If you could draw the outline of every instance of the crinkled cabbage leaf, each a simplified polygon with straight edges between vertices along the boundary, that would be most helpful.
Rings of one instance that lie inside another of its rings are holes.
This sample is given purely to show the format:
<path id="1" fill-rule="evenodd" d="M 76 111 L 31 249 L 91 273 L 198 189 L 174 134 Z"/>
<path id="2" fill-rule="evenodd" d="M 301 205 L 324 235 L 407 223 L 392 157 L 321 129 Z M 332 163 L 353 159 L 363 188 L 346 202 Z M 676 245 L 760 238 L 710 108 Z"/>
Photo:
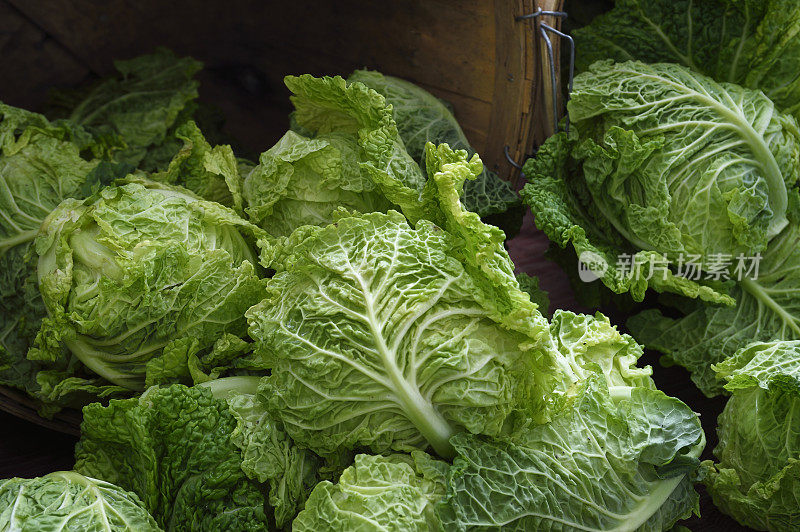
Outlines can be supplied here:
<path id="1" fill-rule="evenodd" d="M 777 341 L 768 343 L 754 343 L 714 367 L 718 376 L 726 382 L 725 387 L 732 395 L 718 421 L 719 446 L 714 450 L 718 463 L 704 462 L 706 485 L 716 506 L 745 525 L 759 530 L 782 531 L 795 530 L 800 522 L 800 380 L 800 341 Z"/>
<path id="2" fill-rule="evenodd" d="M 155 52 L 114 63 L 119 75 L 103 79 L 89 90 L 63 92 L 58 99 L 59 114 L 73 122 L 84 126 L 102 136 L 121 139 L 126 147 L 113 155 L 116 161 L 129 163 L 146 171 L 164 168 L 180 149 L 182 140 L 174 135 L 175 128 L 191 117 L 195 110 L 195 101 L 198 96 L 198 83 L 193 77 L 203 67 L 201 63 L 189 57 L 180 58 L 168 49 L 158 48 Z"/>
<path id="3" fill-rule="evenodd" d="M 325 225 L 331 222 L 333 211 L 339 207 L 358 212 L 386 211 L 393 201 L 375 178 L 375 173 L 397 185 L 419 193 L 425 178 L 419 167 L 409 155 L 398 133 L 391 109 L 381 95 L 359 83 L 347 84 L 341 76 L 317 78 L 309 75 L 285 77 L 285 83 L 292 93 L 291 100 L 295 107 L 292 118 L 295 131 L 290 131 L 272 148 L 261 155 L 258 165 L 245 177 L 243 188 L 247 214 L 256 223 L 275 236 L 285 236 L 298 227 L 306 224 Z"/>
<path id="4" fill-rule="evenodd" d="M 190 388 L 178 384 L 163 388 L 150 388 L 141 397 L 122 400 L 112 400 L 107 407 L 97 403 L 85 407 L 81 439 L 76 448 L 76 471 L 113 482 L 139 495 L 146 507 L 165 530 L 251 530 L 285 526 L 295 517 L 310 490 L 317 482 L 318 458 L 306 451 L 295 448 L 274 420 L 265 414 L 254 399 L 258 379 L 254 377 L 230 377 Z"/>
<path id="5" fill-rule="evenodd" d="M 195 122 L 189 120 L 175 128 L 174 137 L 184 143 L 164 170 L 150 174 L 150 179 L 187 188 L 204 199 L 216 202 L 232 208 L 243 215 L 242 180 L 240 173 L 240 161 L 235 156 L 230 146 L 226 145 L 211 146 L 205 138 Z"/>
<path id="6" fill-rule="evenodd" d="M 453 114 L 446 104 L 422 88 L 406 80 L 367 70 L 356 70 L 348 78 L 348 82 L 359 82 L 383 95 L 387 103 L 391 105 L 399 133 L 410 156 L 424 169 L 425 143 L 447 144 L 453 149 L 464 149 L 471 155 L 475 153 Z M 494 172 L 484 169 L 475 180 L 465 183 L 463 192 L 462 201 L 467 210 L 478 213 L 483 219 L 492 216 L 491 221 L 500 220 L 499 226 L 511 237 L 518 232 L 521 220 L 520 198 L 508 182 L 502 179 Z"/>
<path id="7" fill-rule="evenodd" d="M 636 60 L 651 63 L 665 62 L 681 64 L 720 82 L 732 82 L 753 89 L 761 90 L 784 111 L 800 116 L 800 6 L 794 0 L 710 0 L 694 1 L 654 0 L 617 0 L 613 9 L 573 33 L 578 51 L 576 68 L 581 71 L 597 60 L 612 59 L 617 61 Z"/>
<path id="8" fill-rule="evenodd" d="M 311 493 L 304 508 L 292 524 L 293 532 L 336 532 L 348 530 L 381 530 L 431 532 L 442 529 L 434 512 L 434 505 L 445 495 L 448 464 L 434 459 L 420 451 L 414 451 L 410 454 L 394 454 L 387 456 L 356 455 L 354 464 L 344 470 L 336 485 L 326 480 L 319 483 Z"/>
<path id="9" fill-rule="evenodd" d="M 648 288 L 661 292 L 671 292 L 716 303 L 733 304 L 733 299 L 725 293 L 705 284 L 677 275 L 666 266 L 666 257 L 659 252 L 638 249 L 624 238 L 597 207 L 583 179 L 581 164 L 571 156 L 576 141 L 567 138 L 563 132 L 546 140 L 535 157 L 525 163 L 524 172 L 529 181 L 521 193 L 524 202 L 531 207 L 536 226 L 545 233 L 552 243 L 560 248 L 572 247 L 575 253 L 561 253 L 573 261 L 566 265 L 571 273 L 578 267 L 577 259 L 582 258 L 592 275 L 615 294 L 629 294 L 634 301 L 642 301 Z"/>
<path id="10" fill-rule="evenodd" d="M 621 386 L 609 388 L 600 375 L 590 375 L 572 401 L 550 423 L 525 425 L 511 436 L 494 440 L 461 432 L 451 439 L 457 454 L 449 473 L 447 494 L 436 508 L 444 530 L 556 530 L 573 529 L 596 530 L 667 530 L 678 520 L 698 512 L 698 496 L 691 485 L 705 441 L 697 416 L 684 404 L 653 389 Z"/>
<path id="11" fill-rule="evenodd" d="M 539 279 L 537 277 L 529 275 L 525 273 L 516 273 L 516 278 L 521 290 L 528 294 L 534 304 L 536 304 L 540 312 L 545 316 L 549 316 L 550 299 L 548 294 L 545 290 L 541 288 Z"/>
<path id="12" fill-rule="evenodd" d="M 649 309 L 631 317 L 626 324 L 634 337 L 648 347 L 664 353 L 668 362 L 679 364 L 689 370 L 696 385 L 709 397 L 723 392 L 723 383 L 716 376 L 712 366 L 731 356 L 739 349 L 754 341 L 787 340 L 800 340 L 800 232 L 799 201 L 794 192 L 790 198 L 790 223 L 783 232 L 771 241 L 768 248 L 758 262 L 758 271 L 755 279 L 745 278 L 730 290 L 736 301 L 735 307 L 725 307 L 702 304 L 695 305 L 677 304 L 681 313 L 678 317 L 665 315 L 661 310 Z"/>
<path id="13" fill-rule="evenodd" d="M 62 471 L 31 479 L 15 478 L 0 480 L 0 527 L 4 530 L 24 531 L 45 530 L 55 532 L 75 530 L 105 532 L 158 532 L 162 530 L 144 508 L 140 499 L 135 494 L 107 482 L 87 477 L 72 471 Z"/>
<path id="14" fill-rule="evenodd" d="M 577 314 L 559 309 L 555 311 L 550 322 L 548 349 L 562 371 L 559 391 L 568 395 L 583 384 L 589 377 L 597 373 L 603 376 L 607 385 L 648 388 L 655 388 L 651 378 L 652 370 L 649 366 L 642 368 L 636 367 L 644 349 L 629 335 L 620 333 L 607 317 L 598 312 L 594 315 Z"/>

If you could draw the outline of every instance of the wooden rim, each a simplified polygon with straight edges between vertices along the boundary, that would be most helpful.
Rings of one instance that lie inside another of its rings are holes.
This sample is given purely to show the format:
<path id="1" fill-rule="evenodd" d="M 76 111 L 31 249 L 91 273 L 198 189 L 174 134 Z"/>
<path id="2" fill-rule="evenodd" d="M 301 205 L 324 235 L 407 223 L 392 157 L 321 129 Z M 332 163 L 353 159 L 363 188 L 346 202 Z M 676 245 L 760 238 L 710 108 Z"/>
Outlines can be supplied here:
<path id="1" fill-rule="evenodd" d="M 58 432 L 75 436 L 80 436 L 81 411 L 73 409 L 65 409 L 59 412 L 50 420 L 39 415 L 34 401 L 22 392 L 6 387 L 0 386 L 0 410 L 44 427 Z"/>

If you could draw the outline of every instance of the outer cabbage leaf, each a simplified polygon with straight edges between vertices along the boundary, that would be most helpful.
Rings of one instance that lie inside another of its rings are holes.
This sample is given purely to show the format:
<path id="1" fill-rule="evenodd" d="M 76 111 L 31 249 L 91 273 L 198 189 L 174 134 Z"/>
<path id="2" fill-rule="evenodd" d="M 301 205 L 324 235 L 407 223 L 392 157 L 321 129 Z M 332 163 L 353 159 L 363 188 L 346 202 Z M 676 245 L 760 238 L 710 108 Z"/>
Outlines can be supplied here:
<path id="1" fill-rule="evenodd" d="M 671 292 L 715 303 L 733 304 L 733 299 L 711 287 L 677 275 L 668 269 L 657 268 L 667 260 L 661 253 L 638 249 L 624 238 L 597 207 L 582 176 L 583 170 L 579 162 L 570 155 L 576 143 L 562 132 L 546 140 L 535 157 L 526 161 L 523 171 L 529 181 L 521 193 L 524 202 L 531 206 L 536 226 L 546 234 L 552 243 L 562 248 L 573 247 L 576 256 L 586 260 L 594 278 L 599 278 L 606 287 L 618 294 L 629 293 L 635 301 L 643 300 L 648 287 L 660 292 Z M 568 265 L 568 272 L 577 269 L 577 260 Z M 619 257 L 627 257 L 629 261 L 621 261 Z M 639 268 L 629 267 L 635 262 Z"/>
<path id="2" fill-rule="evenodd" d="M 378 165 L 385 171 L 411 188 L 420 189 L 424 182 L 424 174 L 409 155 L 397 129 L 391 109 L 381 95 L 360 83 L 347 84 L 340 76 L 316 78 L 307 74 L 297 77 L 287 76 L 284 81 L 293 94 L 291 100 L 295 107 L 292 120 L 303 130 L 317 136 L 335 132 L 347 133 L 357 136 L 359 145 L 364 151 L 367 160 Z"/>
<path id="3" fill-rule="evenodd" d="M 190 120 L 175 128 L 174 137 L 184 143 L 163 171 L 151 174 L 151 179 L 185 187 L 201 197 L 233 208 L 241 214 L 243 209 L 242 186 L 242 179 L 239 173 L 239 162 L 228 145 L 211 146 L 206 140 L 196 124 Z"/>
<path id="4" fill-rule="evenodd" d="M 800 47 L 797 40 L 800 29 L 800 6 L 792 0 L 714 0 L 692 1 L 652 0 L 617 0 L 615 8 L 573 33 L 580 53 L 576 58 L 578 71 L 585 70 L 593 62 L 603 59 L 613 59 L 617 61 L 636 60 L 651 63 L 663 62 L 678 63 L 711 77 L 720 82 L 732 82 L 753 89 L 761 90 L 784 111 L 800 116 Z"/>
<path id="5" fill-rule="evenodd" d="M 426 146 L 426 166 L 428 181 L 420 196 L 419 203 L 431 215 L 430 219 L 441 225 L 451 235 L 459 241 L 455 254 L 480 284 L 481 292 L 488 297 L 487 304 L 494 305 L 513 322 L 519 330 L 526 330 L 533 335 L 541 317 L 532 306 L 529 295 L 521 291 L 513 271 L 514 266 L 504 246 L 505 234 L 498 228 L 482 222 L 478 214 L 465 209 L 460 198 L 465 183 L 476 178 L 483 166 L 478 156 L 474 155 L 467 161 L 467 152 L 463 150 L 453 151 L 447 144 L 436 146 L 428 142 Z M 408 218 L 410 210 L 405 203 L 399 203 Z"/>
<path id="6" fill-rule="evenodd" d="M 583 178 L 594 202 L 607 220 L 637 250 L 655 251 L 674 261 L 680 255 L 699 255 L 705 264 L 713 254 L 752 255 L 765 250 L 768 241 L 785 227 L 789 188 L 796 184 L 800 175 L 800 133 L 793 117 L 781 114 L 763 93 L 728 84 L 721 84 L 678 65 L 631 62 L 617 64 L 607 61 L 595 63 L 588 71 L 576 77 L 568 108 L 577 142 L 572 154 L 582 162 Z"/>
<path id="7" fill-rule="evenodd" d="M 15 478 L 0 480 L 0 526 L 3 530 L 26 531 L 46 530 L 54 532 L 79 530 L 90 532 L 157 532 L 161 530 L 153 519 L 142 506 L 142 502 L 135 494 L 103 481 L 86 477 L 77 473 L 62 471 L 31 479 Z"/>
<path id="8" fill-rule="evenodd" d="M 76 448 L 76 471 L 112 481 L 138 494 L 161 526 L 167 530 L 249 530 L 282 527 L 294 517 L 314 483 L 313 456 L 306 451 L 294 449 L 278 426 L 257 407 L 250 392 L 255 391 L 254 378 L 232 377 L 208 383 L 211 389 L 201 386 L 190 388 L 180 385 L 150 389 L 138 398 L 111 401 L 108 406 L 93 404 L 85 407 L 81 439 Z"/>
<path id="9" fill-rule="evenodd" d="M 261 154 L 258 165 L 249 173 L 244 182 L 244 192 L 248 206 L 246 211 L 251 220 L 275 236 L 286 236 L 301 225 L 325 225 L 333 221 L 333 212 L 339 207 L 358 212 L 385 212 L 391 205 L 380 192 L 360 164 L 365 155 L 357 143 L 357 137 L 350 133 L 331 132 L 309 139 L 289 130 L 274 147 Z"/>
<path id="10" fill-rule="evenodd" d="M 800 226 L 798 222 L 797 198 L 793 194 L 791 198 L 790 224 L 780 235 L 772 240 L 760 261 L 757 279 L 745 279 L 732 288 L 731 293 L 736 299 L 736 307 L 723 307 L 703 305 L 687 308 L 682 304 L 680 310 L 686 314 L 677 318 L 665 316 L 660 310 L 647 310 L 629 319 L 627 325 L 635 338 L 646 346 L 664 353 L 668 362 L 679 364 L 689 370 L 696 385 L 709 397 L 722 393 L 722 383 L 715 375 L 711 365 L 720 362 L 753 341 L 786 340 L 800 340 Z"/>
<path id="11" fill-rule="evenodd" d="M 383 95 L 387 103 L 391 105 L 399 133 L 410 156 L 424 169 L 425 145 L 429 142 L 436 144 L 448 144 L 453 150 L 466 150 L 471 156 L 475 153 L 451 111 L 446 104 L 425 90 L 410 82 L 374 71 L 356 70 L 348 77 L 348 82 L 359 82 Z M 505 223 L 500 226 L 509 235 L 516 234 L 521 223 L 521 213 L 515 216 L 520 209 L 520 199 L 510 184 L 491 171 L 484 169 L 475 180 L 465 183 L 462 199 L 465 209 L 477 213 L 483 218 L 504 213 L 510 209 L 515 211 L 501 218 Z"/>
<path id="12" fill-rule="evenodd" d="M 506 417 L 522 403 L 541 407 L 544 397 L 531 397 L 531 379 L 543 379 L 548 366 L 535 351 L 536 334 L 542 329 L 534 307 L 521 324 L 508 319 L 484 291 L 483 280 L 453 256 L 459 240 L 424 220 L 413 230 L 399 213 L 393 211 L 340 219 L 327 228 L 310 228 L 292 235 L 284 247 L 291 252 L 276 269 L 282 270 L 267 282 L 267 299 L 247 312 L 251 335 L 257 342 L 256 351 L 272 371 L 260 390 L 272 413 L 284 422 L 287 432 L 298 442 L 324 455 L 345 447 L 368 446 L 376 452 L 432 447 L 443 457 L 452 453 L 448 440 L 458 429 L 497 435 Z"/>
<path id="13" fill-rule="evenodd" d="M 223 333 L 242 336 L 246 333 L 245 310 L 261 299 L 262 282 L 257 275 L 253 251 L 245 238 L 261 236 L 261 232 L 221 205 L 199 199 L 187 191 L 141 180 L 106 188 L 84 202 L 65 200 L 45 221 L 37 240 L 39 287 L 49 313 L 37 337 L 37 346 L 28 353 L 30 359 L 58 363 L 63 357 L 63 345 L 88 368 L 106 380 L 131 389 L 142 389 L 146 381 L 154 382 L 153 370 L 161 377 L 170 375 L 169 381 L 190 380 L 189 364 L 177 365 L 173 362 L 198 350 L 209 350 Z M 192 348 L 189 342 L 197 342 L 197 348 Z"/>
<path id="14" fill-rule="evenodd" d="M 447 495 L 436 509 L 445 530 L 555 530 L 574 529 L 597 530 L 667 530 L 678 520 L 698 511 L 698 498 L 690 482 L 705 442 L 697 416 L 683 403 L 652 389 L 617 387 L 609 389 L 599 375 L 590 377 L 572 403 L 549 423 L 542 425 L 532 424 L 510 437 L 494 440 L 464 433 L 454 436 L 452 442 L 458 453 L 449 474 Z"/>
<path id="15" fill-rule="evenodd" d="M 800 415 L 800 341 L 780 341 L 768 343 L 754 343 L 714 367 L 720 377 L 726 381 L 725 388 L 733 394 L 718 421 L 719 446 L 714 451 L 719 463 L 705 462 L 706 475 L 705 482 L 716 506 L 743 524 L 760 530 L 783 531 L 795 530 L 800 522 L 800 426 L 797 421 Z"/>
<path id="16" fill-rule="evenodd" d="M 103 135 L 120 137 L 128 147 L 115 154 L 115 159 L 151 171 L 166 165 L 180 149 L 180 139 L 173 136 L 174 128 L 190 117 L 194 110 L 194 101 L 198 96 L 198 82 L 192 78 L 202 67 L 202 63 L 188 57 L 180 58 L 167 49 L 159 48 L 154 53 L 115 63 L 119 76 L 103 80 L 79 101 L 62 103 L 72 108 L 68 117 L 70 121 L 89 127 Z"/>
<path id="17" fill-rule="evenodd" d="M 204 386 L 211 390 L 215 398 L 225 399 L 238 424 L 231 434 L 231 440 L 241 452 L 241 468 L 248 477 L 269 486 L 269 503 L 273 510 L 275 521 L 279 528 L 288 524 L 302 507 L 311 490 L 319 480 L 319 475 L 326 467 L 318 457 L 309 451 L 297 447 L 274 418 L 270 415 L 256 396 L 260 377 L 228 377 L 207 382 Z"/>
<path id="18" fill-rule="evenodd" d="M 130 166 L 104 162 L 91 156 L 106 156 L 108 147 L 101 143 L 79 126 L 61 121 L 51 122 L 40 115 L 0 104 L 0 383 L 16 387 L 43 398 L 37 378 L 40 368 L 37 363 L 26 359 L 26 354 L 46 313 L 36 282 L 36 265 L 33 242 L 43 220 L 66 198 L 84 198 L 114 178 L 123 176 L 130 170 Z M 74 369 L 67 360 L 56 369 L 70 375 Z"/>
<path id="19" fill-rule="evenodd" d="M 548 310 L 550 306 L 550 300 L 547 292 L 540 287 L 540 282 L 538 278 L 524 273 L 515 274 L 521 290 L 529 295 L 532 302 L 537 305 L 537 307 L 544 316 L 549 316 Z"/>
<path id="20" fill-rule="evenodd" d="M 731 357 L 717 364 L 713 368 L 719 378 L 725 381 L 725 389 L 732 392 L 757 388 L 768 390 L 774 383 L 777 388 L 800 392 L 800 347 L 800 341 L 776 341 L 774 342 L 754 342 L 745 348 L 738 351 Z"/>
<path id="21" fill-rule="evenodd" d="M 440 100 L 422 88 L 408 81 L 396 77 L 384 75 L 376 71 L 356 70 L 346 79 L 350 83 L 361 83 L 383 96 L 387 104 L 391 105 L 398 131 L 410 156 L 424 168 L 424 151 L 427 143 L 442 144 L 446 143 L 453 149 L 471 150 L 468 140 L 448 107 Z"/>
<path id="22" fill-rule="evenodd" d="M 399 454 L 385 456 L 356 455 L 354 464 L 343 472 L 337 485 L 324 480 L 314 488 L 303 510 L 292 523 L 292 531 L 297 532 L 307 531 L 311 532 L 357 530 L 414 531 L 424 532 L 442 530 L 434 511 L 434 505 L 445 493 L 448 464 L 431 458 L 421 451 L 414 451 L 411 455 Z"/>
<path id="23" fill-rule="evenodd" d="M 604 376 L 607 386 L 655 388 L 651 377 L 652 369 L 648 366 L 640 369 L 636 364 L 643 353 L 643 348 L 628 335 L 619 333 L 606 316 L 598 312 L 593 316 L 573 313 L 568 311 L 556 310 L 550 324 L 550 348 L 553 358 L 560 361 L 560 367 L 564 368 L 561 387 L 562 391 L 569 391 L 570 387 L 579 387 L 596 372 Z"/>

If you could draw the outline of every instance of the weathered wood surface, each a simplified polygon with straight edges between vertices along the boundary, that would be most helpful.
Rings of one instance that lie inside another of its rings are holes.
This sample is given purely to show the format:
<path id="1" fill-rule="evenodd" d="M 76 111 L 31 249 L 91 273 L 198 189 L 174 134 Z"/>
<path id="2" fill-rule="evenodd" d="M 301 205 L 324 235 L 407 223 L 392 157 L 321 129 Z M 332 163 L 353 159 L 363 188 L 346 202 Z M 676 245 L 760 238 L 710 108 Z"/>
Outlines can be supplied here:
<path id="1" fill-rule="evenodd" d="M 260 124 L 261 137 L 252 140 L 269 146 L 286 129 L 286 91 L 281 80 L 287 73 L 347 74 L 356 68 L 371 68 L 414 81 L 451 102 L 470 141 L 483 156 L 487 166 L 506 176 L 515 171 L 502 152 L 507 144 L 514 159 L 521 159 L 531 146 L 535 53 L 533 21 L 516 22 L 513 16 L 533 11 L 533 0 L 399 0 L 385 3 L 350 0 L 323 2 L 311 0 L 275 1 L 229 0 L 225 2 L 86 0 L 4 0 L 62 46 L 73 60 L 97 75 L 111 72 L 113 59 L 134 56 L 161 44 L 203 60 L 209 69 L 200 91 L 213 95 L 229 84 L 243 83 L 250 91 L 247 124 Z M 234 79 L 221 79 L 213 73 L 231 73 Z M 0 64 L 0 76 L 7 70 Z M 238 73 L 248 79 L 235 79 Z"/>

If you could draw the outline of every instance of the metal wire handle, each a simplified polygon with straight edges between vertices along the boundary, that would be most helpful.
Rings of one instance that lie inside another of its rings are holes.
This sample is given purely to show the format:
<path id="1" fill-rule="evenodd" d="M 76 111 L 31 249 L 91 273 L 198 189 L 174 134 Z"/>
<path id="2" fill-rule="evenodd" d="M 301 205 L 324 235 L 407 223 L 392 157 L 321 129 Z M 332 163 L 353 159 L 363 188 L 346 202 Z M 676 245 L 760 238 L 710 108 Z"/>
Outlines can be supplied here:
<path id="1" fill-rule="evenodd" d="M 570 57 L 568 83 L 568 87 L 566 97 L 566 101 L 568 101 L 572 91 L 574 74 L 575 50 L 574 39 L 570 36 L 544 23 L 540 23 L 540 32 L 545 42 L 547 48 L 550 67 L 551 86 L 554 95 L 557 94 L 557 82 L 553 48 L 552 43 L 549 37 L 549 32 L 569 41 Z M 554 96 L 553 101 L 554 131 L 558 132 L 559 128 L 558 109 L 558 99 Z M 569 115 L 567 114 L 565 118 L 565 132 L 569 134 Z"/>
<path id="2" fill-rule="evenodd" d="M 553 97 L 553 107 L 554 129 L 555 133 L 559 131 L 559 125 L 558 98 L 556 97 L 558 90 L 554 53 L 552 42 L 550 38 L 551 33 L 559 37 L 568 41 L 570 57 L 569 63 L 568 86 L 566 97 L 566 101 L 568 101 L 573 87 L 575 56 L 575 47 L 574 40 L 571 36 L 560 31 L 547 24 L 542 22 L 540 25 L 540 35 L 544 40 L 547 50 L 550 67 L 550 79 Z M 566 19 L 568 15 L 565 11 L 548 11 L 538 8 L 535 12 L 514 17 L 516 21 L 528 20 L 543 16 L 551 16 Z M 506 158 L 510 164 L 516 168 L 520 169 L 523 167 L 511 158 L 508 145 L 506 145 L 504 151 Z M 569 117 L 567 113 L 565 120 L 565 132 L 569 134 Z"/>

